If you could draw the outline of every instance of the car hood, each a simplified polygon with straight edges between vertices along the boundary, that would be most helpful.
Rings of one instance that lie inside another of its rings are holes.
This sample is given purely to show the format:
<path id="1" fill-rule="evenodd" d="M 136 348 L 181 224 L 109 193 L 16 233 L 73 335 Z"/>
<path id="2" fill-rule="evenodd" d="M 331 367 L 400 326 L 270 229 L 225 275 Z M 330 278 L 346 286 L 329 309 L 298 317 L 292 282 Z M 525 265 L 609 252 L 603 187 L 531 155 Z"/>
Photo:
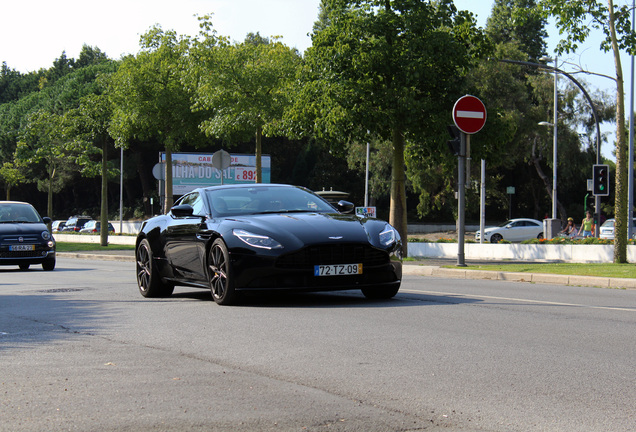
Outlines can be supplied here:
<path id="1" fill-rule="evenodd" d="M 492 232 L 500 229 L 500 227 L 485 227 L 484 230 L 484 234 L 488 234 L 492 233 Z M 478 230 L 477 229 L 477 233 L 479 233 L 482 231 Z"/>
<path id="2" fill-rule="evenodd" d="M 381 220 L 360 217 L 353 215 L 314 213 L 275 213 L 236 218 L 232 219 L 233 228 L 245 229 L 254 233 L 267 235 L 275 239 L 285 246 L 298 247 L 311 243 L 329 243 L 334 241 L 356 243 L 370 243 L 379 247 L 379 233 L 383 230 L 387 223 Z"/>
<path id="3" fill-rule="evenodd" d="M 44 231 L 48 229 L 44 223 L 25 223 L 22 222 L 18 223 L 0 223 L 0 235 L 18 235 L 35 234 L 39 234 Z"/>

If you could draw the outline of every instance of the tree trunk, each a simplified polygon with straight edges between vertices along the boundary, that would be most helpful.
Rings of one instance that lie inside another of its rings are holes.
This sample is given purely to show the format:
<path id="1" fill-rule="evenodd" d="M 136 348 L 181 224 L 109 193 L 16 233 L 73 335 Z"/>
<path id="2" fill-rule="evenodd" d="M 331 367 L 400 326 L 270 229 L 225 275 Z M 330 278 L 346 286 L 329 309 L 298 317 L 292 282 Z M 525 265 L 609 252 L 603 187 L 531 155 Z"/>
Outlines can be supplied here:
<path id="1" fill-rule="evenodd" d="M 258 125 L 256 132 L 256 143 L 255 156 L 256 162 L 255 160 L 256 168 L 256 183 L 262 183 L 262 127 Z"/>
<path id="2" fill-rule="evenodd" d="M 627 185 L 628 181 L 627 150 L 625 135 L 624 110 L 624 88 L 623 75 L 619 49 L 616 32 L 613 0 L 608 0 L 609 12 L 609 21 L 612 49 L 614 56 L 616 75 L 617 92 L 616 121 L 617 128 L 616 133 L 616 159 L 615 200 L 615 222 L 614 263 L 627 263 L 627 257 L 626 251 L 627 241 Z M 595 211 L 600 214 L 600 208 Z"/>
<path id="3" fill-rule="evenodd" d="M 389 223 L 395 227 L 401 236 L 403 244 L 403 256 L 406 257 L 408 253 L 407 220 L 405 184 L 405 173 L 404 154 L 405 140 L 401 129 L 394 127 L 392 135 L 392 166 L 391 187 L 390 212 Z"/>
<path id="4" fill-rule="evenodd" d="M 53 197 L 53 189 L 52 185 L 53 179 L 55 175 L 55 168 L 49 168 L 48 190 L 47 193 L 47 216 L 52 217 L 53 209 L 53 203 L 52 205 Z M 49 226 L 49 230 L 51 230 L 52 226 Z"/>
<path id="5" fill-rule="evenodd" d="M 166 147 L 165 154 L 166 159 L 165 162 L 165 170 L 166 168 L 165 177 L 165 202 L 164 213 L 167 213 L 171 208 L 173 204 L 173 187 L 172 164 L 172 153 L 169 147 Z"/>

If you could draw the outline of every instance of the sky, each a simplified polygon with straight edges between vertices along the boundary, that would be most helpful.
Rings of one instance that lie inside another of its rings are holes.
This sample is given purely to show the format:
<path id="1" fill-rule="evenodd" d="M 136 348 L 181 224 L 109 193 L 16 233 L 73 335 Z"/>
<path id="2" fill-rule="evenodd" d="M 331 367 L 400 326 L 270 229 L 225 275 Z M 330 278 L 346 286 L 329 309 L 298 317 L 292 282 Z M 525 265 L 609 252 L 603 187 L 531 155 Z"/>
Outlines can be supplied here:
<path id="1" fill-rule="evenodd" d="M 77 58 L 84 44 L 98 48 L 114 59 L 139 52 L 139 37 L 157 23 L 165 30 L 173 30 L 182 35 L 195 36 L 199 30 L 196 17 L 211 13 L 214 27 L 219 35 L 229 36 L 232 40 L 241 41 L 248 32 L 258 32 L 263 36 L 281 36 L 284 43 L 302 52 L 312 44 L 309 34 L 318 15 L 320 0 L 114 0 L 105 1 L 84 0 L 31 0 L 3 2 L 0 18 L 0 62 L 6 62 L 8 67 L 23 73 L 51 67 L 55 59 L 65 51 L 68 58 Z M 560 59 L 579 64 L 585 69 L 614 76 L 612 57 L 599 50 L 600 36 L 587 43 L 576 54 Z M 454 0 L 458 8 L 475 13 L 479 27 L 485 27 L 494 0 Z M 612 81 L 606 78 L 577 75 L 577 79 L 590 83 L 589 94 L 598 89 L 614 92 L 615 87 Z M 548 53 L 552 55 L 559 38 L 554 26 L 549 26 Z M 629 80 L 629 58 L 623 58 L 624 76 Z M 569 65 L 560 63 L 559 68 L 568 71 L 574 70 Z M 610 149 L 603 148 L 603 155 L 611 157 Z M 603 129 L 611 131 L 611 126 Z"/>

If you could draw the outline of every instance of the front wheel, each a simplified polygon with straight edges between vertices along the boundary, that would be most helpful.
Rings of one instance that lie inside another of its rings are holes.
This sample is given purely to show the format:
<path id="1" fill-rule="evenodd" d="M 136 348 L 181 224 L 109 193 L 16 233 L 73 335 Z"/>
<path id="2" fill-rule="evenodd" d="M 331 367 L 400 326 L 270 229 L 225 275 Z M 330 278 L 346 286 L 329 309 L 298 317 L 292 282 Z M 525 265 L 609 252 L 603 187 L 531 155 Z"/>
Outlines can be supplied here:
<path id="1" fill-rule="evenodd" d="M 394 297 L 398 293 L 400 285 L 396 286 L 390 287 L 372 287 L 362 288 L 361 290 L 363 294 L 366 298 L 373 299 L 389 299 Z"/>
<path id="2" fill-rule="evenodd" d="M 490 242 L 493 243 L 499 243 L 503 238 L 501 234 L 496 234 L 498 233 L 491 235 Z"/>
<path id="3" fill-rule="evenodd" d="M 229 255 L 226 245 L 222 239 L 216 239 L 209 250 L 208 259 L 208 278 L 211 291 L 214 301 L 220 305 L 229 305 L 235 303 L 238 297 L 234 287 L 232 271 Z"/>
<path id="4" fill-rule="evenodd" d="M 55 256 L 51 257 L 46 258 L 42 264 L 42 267 L 44 271 L 50 271 L 54 270 L 56 264 L 56 260 Z"/>
<path id="5" fill-rule="evenodd" d="M 136 250 L 136 267 L 137 279 L 139 290 L 142 296 L 147 297 L 169 297 L 172 293 L 174 289 L 174 285 L 162 281 L 153 259 L 153 255 L 148 241 L 144 238 L 140 243 Z"/>
<path id="6" fill-rule="evenodd" d="M 543 239 L 544 237 L 543 233 L 539 233 L 537 237 L 537 239 Z"/>

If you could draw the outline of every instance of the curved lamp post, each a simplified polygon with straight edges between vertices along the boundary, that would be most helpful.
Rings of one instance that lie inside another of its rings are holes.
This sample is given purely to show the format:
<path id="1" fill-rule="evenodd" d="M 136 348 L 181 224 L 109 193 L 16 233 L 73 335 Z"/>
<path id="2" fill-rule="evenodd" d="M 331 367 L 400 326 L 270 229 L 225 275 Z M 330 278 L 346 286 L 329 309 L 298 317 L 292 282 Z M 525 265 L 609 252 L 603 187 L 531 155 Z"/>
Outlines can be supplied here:
<path id="1" fill-rule="evenodd" d="M 582 92 L 591 107 L 595 123 L 597 135 L 596 136 L 596 164 L 601 164 L 601 156 L 600 149 L 601 143 L 600 124 L 595 106 L 590 96 L 583 86 L 570 74 L 560 69 L 555 66 L 551 66 L 544 64 L 523 61 L 504 59 L 496 59 L 500 62 L 521 65 L 550 71 L 561 74 L 571 80 Z M 595 196 L 595 210 L 597 221 L 600 221 L 600 196 Z M 596 226 L 595 234 L 598 238 L 599 228 L 599 222 Z M 556 156 L 554 164 L 556 168 Z M 556 187 L 555 189 L 554 196 L 556 196 Z"/>

